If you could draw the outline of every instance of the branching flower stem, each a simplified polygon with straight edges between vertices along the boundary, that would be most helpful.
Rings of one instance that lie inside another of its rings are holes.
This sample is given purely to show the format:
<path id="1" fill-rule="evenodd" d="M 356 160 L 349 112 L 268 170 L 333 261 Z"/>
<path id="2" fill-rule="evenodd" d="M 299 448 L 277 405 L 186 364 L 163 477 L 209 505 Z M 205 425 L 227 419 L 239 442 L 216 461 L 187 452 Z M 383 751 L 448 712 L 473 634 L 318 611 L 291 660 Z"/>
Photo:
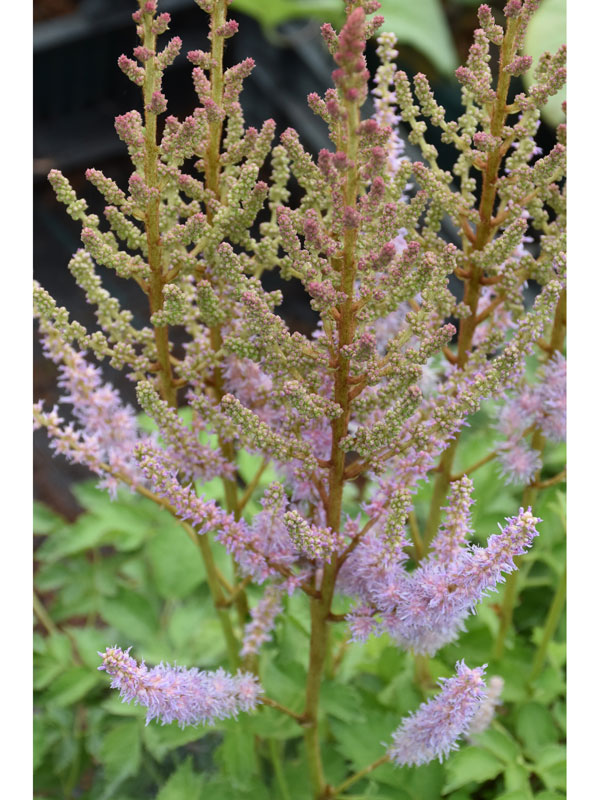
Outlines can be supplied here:
<path id="1" fill-rule="evenodd" d="M 163 271 L 159 221 L 161 200 L 160 196 L 158 171 L 159 151 L 156 139 L 157 135 L 157 113 L 153 110 L 152 99 L 154 92 L 158 90 L 157 81 L 158 75 L 154 59 L 149 59 L 144 75 L 143 92 L 145 121 L 144 132 L 144 180 L 150 190 L 155 190 L 148 199 L 144 221 L 148 247 L 148 259 L 151 275 L 148 289 L 151 315 L 163 309 L 164 300 L 163 289 L 166 280 Z M 177 391 L 174 382 L 169 354 L 169 342 L 168 325 L 154 325 L 154 336 L 159 368 L 161 396 L 172 407 L 177 407 Z M 150 16 L 145 16 L 143 24 L 144 34 L 144 47 L 153 52 L 156 48 L 156 35 L 152 30 L 152 22 Z"/>
<path id="2" fill-rule="evenodd" d="M 223 104 L 223 90 L 224 82 L 223 69 L 224 37 L 215 33 L 226 23 L 227 9 L 227 0 L 215 0 L 211 8 L 211 58 L 210 75 L 211 99 L 217 108 L 221 108 Z M 209 134 L 207 147 L 204 157 L 204 166 L 206 185 L 208 196 L 220 201 L 221 164 L 220 151 L 223 128 L 222 118 L 218 117 L 209 119 Z M 236 478 L 222 478 L 227 510 L 235 514 L 236 519 L 240 519 L 242 507 L 238 502 Z M 245 591 L 236 591 L 235 602 L 240 624 L 243 625 L 248 616 L 248 603 Z M 223 372 L 218 364 L 214 369 L 212 379 L 216 398 L 219 402 L 225 393 L 223 386 Z M 234 444 L 219 437 L 219 446 L 226 461 L 230 463 L 236 463 L 236 456 Z M 223 341 L 220 326 L 210 326 L 210 341 L 212 350 L 217 353 L 222 349 Z M 209 225 L 213 223 L 214 211 L 209 203 L 206 210 L 206 218 Z M 233 573 L 237 581 L 237 566 L 233 562 Z"/>
<path id="3" fill-rule="evenodd" d="M 389 756 L 387 753 L 378 759 L 359 771 L 331 790 L 328 797 L 334 798 L 340 795 L 353 785 L 370 774 L 377 768 L 385 763 L 389 762 Z"/>
<path id="4" fill-rule="evenodd" d="M 479 220 L 473 241 L 468 252 L 482 250 L 492 238 L 498 224 L 493 215 L 497 192 L 498 175 L 502 159 L 501 145 L 489 151 L 485 164 L 479 209 Z M 507 98 L 511 77 L 504 67 L 512 61 L 517 53 L 516 40 L 520 20 L 516 17 L 508 19 L 507 30 L 501 47 L 498 84 L 490 118 L 490 131 L 492 136 L 501 137 L 507 114 Z M 458 368 L 463 368 L 467 362 L 478 320 L 477 313 L 483 269 L 471 261 L 467 271 L 469 277 L 465 278 L 463 303 L 470 309 L 470 315 L 460 321 L 458 342 L 457 363 Z M 452 467 L 460 436 L 458 431 L 454 438 L 441 457 L 432 495 L 429 513 L 424 533 L 424 541 L 426 549 L 430 546 L 440 522 L 441 512 L 452 478 Z"/>

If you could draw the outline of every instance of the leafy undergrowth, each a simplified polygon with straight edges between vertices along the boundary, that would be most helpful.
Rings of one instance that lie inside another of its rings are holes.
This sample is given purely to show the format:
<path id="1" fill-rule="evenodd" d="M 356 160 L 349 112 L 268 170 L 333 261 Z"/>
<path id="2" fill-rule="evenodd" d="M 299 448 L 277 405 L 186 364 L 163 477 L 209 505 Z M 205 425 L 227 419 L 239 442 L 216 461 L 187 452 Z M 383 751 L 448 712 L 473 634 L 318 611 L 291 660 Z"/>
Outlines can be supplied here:
<path id="1" fill-rule="evenodd" d="M 165 511 L 145 499 L 122 490 L 113 502 L 90 482 L 73 489 L 85 512 L 71 525 L 40 504 L 35 506 L 36 560 L 35 588 L 42 607 L 35 628 L 35 796 L 92 800 L 156 798 L 160 800 L 235 799 L 311 800 L 298 724 L 270 708 L 210 727 L 180 729 L 175 725 L 145 724 L 144 709 L 122 703 L 99 668 L 98 651 L 112 645 L 133 646 L 132 654 L 152 664 L 162 661 L 209 669 L 227 663 L 220 630 L 212 605 L 199 551 L 181 526 Z M 491 660 L 502 593 L 491 595 L 469 620 L 465 634 L 429 662 L 433 679 L 451 675 L 458 658 L 473 666 L 488 663 L 487 676 L 501 675 L 505 683 L 501 706 L 490 728 L 447 760 L 417 768 L 381 767 L 343 796 L 384 800 L 558 800 L 565 795 L 565 636 L 563 615 L 539 676 L 529 682 L 532 662 L 565 560 L 564 491 L 554 486 L 542 492 L 534 510 L 541 517 L 540 534 L 520 573 L 520 601 L 515 614 L 515 626 L 501 661 Z M 345 624 L 336 624 L 333 631 L 332 654 L 322 694 L 325 769 L 328 781 L 334 785 L 381 756 L 400 720 L 425 698 L 414 682 L 414 659 L 394 646 L 386 636 L 370 639 L 366 645 L 347 645 Z M 292 596 L 277 624 L 273 640 L 262 648 L 259 661 L 261 679 L 267 694 L 296 711 L 302 710 L 309 625 L 307 598 Z M 475 474 L 474 538 L 481 541 L 494 532 L 508 509 L 519 508 L 519 491 L 501 487 L 496 465 L 489 463 Z M 481 411 L 464 437 L 463 459 L 472 463 L 489 448 L 489 417 Z M 546 468 L 551 475 L 562 467 L 563 447 L 547 452 Z M 246 510 L 250 517 L 258 510 L 258 497 L 273 475 L 266 472 Z M 223 573 L 231 576 L 231 565 L 221 546 L 214 545 L 214 554 Z M 431 486 L 424 486 L 416 501 L 417 516 L 423 518 Z M 254 474 L 256 457 L 242 453 L 242 474 Z M 204 496 L 219 498 L 220 483 L 201 487 Z M 347 497 L 347 511 L 358 513 L 360 497 Z"/>

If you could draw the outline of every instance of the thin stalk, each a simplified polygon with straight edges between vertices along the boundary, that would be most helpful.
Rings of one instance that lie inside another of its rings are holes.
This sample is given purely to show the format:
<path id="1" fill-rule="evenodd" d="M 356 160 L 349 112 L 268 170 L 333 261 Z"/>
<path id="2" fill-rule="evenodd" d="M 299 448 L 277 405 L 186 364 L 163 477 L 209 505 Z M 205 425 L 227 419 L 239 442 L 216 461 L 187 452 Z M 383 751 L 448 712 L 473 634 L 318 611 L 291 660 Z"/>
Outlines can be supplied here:
<path id="1" fill-rule="evenodd" d="M 423 654 L 414 654 L 414 665 L 415 669 L 414 673 L 415 677 L 415 683 L 424 694 L 429 690 L 435 687 L 435 682 L 431 675 L 428 656 Z"/>
<path id="2" fill-rule="evenodd" d="M 453 482 L 459 480 L 464 476 L 467 476 L 471 474 L 481 467 L 493 460 L 497 455 L 497 451 L 492 451 L 462 472 L 456 475 L 453 475 L 450 480 Z"/>
<path id="3" fill-rule="evenodd" d="M 409 513 L 408 520 L 411 533 L 411 537 L 413 542 L 414 556 L 417 561 L 424 557 L 425 551 L 425 547 L 421 535 L 417 518 L 414 510 Z"/>
<path id="4" fill-rule="evenodd" d="M 543 668 L 547 653 L 548 646 L 554 635 L 558 626 L 566 598 L 566 566 L 562 574 L 545 622 L 541 640 L 538 646 L 528 681 L 529 685 L 536 679 Z"/>
<path id="5" fill-rule="evenodd" d="M 329 796 L 334 798 L 343 793 L 347 789 L 371 773 L 378 767 L 389 761 L 389 757 L 387 753 L 369 765 L 347 779 L 332 790 Z"/>
<path id="6" fill-rule="evenodd" d="M 261 696 L 260 701 L 262 704 L 273 708 L 291 717 L 301 725 L 304 725 L 304 716 L 295 712 L 287 707 L 272 699 L 265 696 Z"/>
<path id="7" fill-rule="evenodd" d="M 211 99 L 218 108 L 222 108 L 224 80 L 223 70 L 224 38 L 215 32 L 226 23 L 227 7 L 227 0 L 215 0 L 211 12 L 211 62 L 210 73 Z M 204 156 L 205 186 L 211 196 L 216 200 L 220 200 L 221 190 L 220 186 L 221 170 L 220 152 L 223 129 L 223 123 L 220 117 L 209 119 L 209 131 L 207 147 Z M 237 484 L 236 479 L 222 478 L 227 510 L 235 515 L 236 520 L 241 516 L 237 496 Z M 245 591 L 236 593 L 235 603 L 240 625 L 244 624 L 249 612 L 247 597 Z M 236 464 L 236 455 L 233 443 L 219 437 L 219 446 L 224 457 L 229 463 Z M 213 372 L 213 384 L 216 398 L 219 402 L 224 394 L 222 369 L 217 365 Z M 223 342 L 219 325 L 209 328 L 211 347 L 214 352 L 220 352 Z M 212 224 L 214 213 L 212 204 L 207 204 L 206 217 L 208 224 Z M 234 585 L 237 583 L 237 565 L 233 562 Z"/>
<path id="8" fill-rule="evenodd" d="M 204 536 L 198 536 L 199 545 L 204 561 L 210 593 L 215 607 L 224 636 L 231 668 L 234 669 L 239 665 L 239 644 L 233 630 L 230 617 L 226 608 L 226 602 L 217 576 L 215 563 L 208 539 Z"/>
<path id="9" fill-rule="evenodd" d="M 58 628 L 47 612 L 42 602 L 35 591 L 33 593 L 33 607 L 34 613 L 49 635 L 55 634 L 59 632 Z"/>
<path id="10" fill-rule="evenodd" d="M 148 250 L 148 263 L 150 268 L 149 299 L 151 315 L 161 310 L 164 304 L 163 287 L 166 279 L 163 274 L 162 257 L 162 248 L 160 234 L 160 194 L 156 191 L 147 202 L 144 217 L 144 221 Z M 146 62 L 143 89 L 145 123 L 144 128 L 144 181 L 150 189 L 159 189 L 158 167 L 159 153 L 157 142 L 157 114 L 151 110 L 152 95 L 157 89 L 157 68 L 152 58 Z M 154 326 L 154 337 L 159 367 L 159 383 L 161 396 L 172 408 L 177 406 L 177 391 L 174 385 L 169 354 L 169 341 L 168 326 Z M 144 15 L 144 46 L 153 52 L 156 48 L 156 36 L 151 29 L 151 18 Z"/>
<path id="11" fill-rule="evenodd" d="M 276 783 L 280 794 L 281 800 L 292 800 L 289 788 L 286 781 L 285 774 L 283 770 L 281 755 L 279 751 L 280 743 L 271 737 L 268 741 L 269 754 L 272 765 Z"/>

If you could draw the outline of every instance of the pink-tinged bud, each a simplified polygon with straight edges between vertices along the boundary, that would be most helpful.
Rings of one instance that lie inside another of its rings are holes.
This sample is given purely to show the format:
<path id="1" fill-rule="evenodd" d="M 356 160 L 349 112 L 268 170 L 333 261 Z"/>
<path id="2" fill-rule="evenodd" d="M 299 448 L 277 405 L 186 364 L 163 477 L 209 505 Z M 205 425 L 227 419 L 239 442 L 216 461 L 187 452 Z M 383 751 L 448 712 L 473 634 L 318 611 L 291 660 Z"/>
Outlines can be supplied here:
<path id="1" fill-rule="evenodd" d="M 379 132 L 379 126 L 376 120 L 370 117 L 369 119 L 362 121 L 359 127 L 359 133 L 364 136 L 371 137 L 375 135 Z"/>
<path id="2" fill-rule="evenodd" d="M 318 155 L 317 163 L 319 168 L 323 174 L 326 178 L 331 176 L 334 165 L 333 164 L 333 154 L 329 151 L 325 149 L 321 149 Z"/>
<path id="3" fill-rule="evenodd" d="M 381 249 L 376 259 L 377 265 L 383 267 L 388 265 L 393 259 L 396 254 L 396 247 L 394 242 L 390 241 L 385 244 Z"/>
<path id="4" fill-rule="evenodd" d="M 132 60 L 123 54 L 118 59 L 118 66 L 128 78 L 138 86 L 142 86 L 144 82 L 145 70 Z"/>
<path id="5" fill-rule="evenodd" d="M 348 157 L 346 153 L 342 151 L 337 151 L 333 156 L 333 162 L 336 169 L 340 171 L 343 171 L 349 168 L 350 164 Z"/>
<path id="6" fill-rule="evenodd" d="M 160 35 L 164 33 L 168 28 L 171 20 L 170 13 L 165 12 L 156 17 L 152 25 L 152 32 L 156 35 Z"/>
<path id="7" fill-rule="evenodd" d="M 367 89 L 368 73 L 363 53 L 366 44 L 365 33 L 365 13 L 362 7 L 357 7 L 348 17 L 346 23 L 340 32 L 337 51 L 334 55 L 334 59 L 340 68 L 335 70 L 332 74 L 334 82 L 343 92 L 345 97 L 352 102 L 365 99 Z"/>
<path id="8" fill-rule="evenodd" d="M 324 23 L 321 27 L 321 33 L 324 40 L 327 46 L 331 53 L 334 53 L 337 46 L 338 37 L 335 31 L 330 23 Z"/>
<path id="9" fill-rule="evenodd" d="M 525 55 L 521 56 L 518 56 L 509 64 L 504 67 L 505 71 L 514 76 L 518 76 L 522 75 L 528 71 L 532 65 L 533 60 L 531 56 Z"/>
<path id="10" fill-rule="evenodd" d="M 362 7 L 364 10 L 365 14 L 369 15 L 382 8 L 381 3 L 377 0 L 366 0 L 362 3 Z"/>
<path id="11" fill-rule="evenodd" d="M 150 50 L 150 49 L 143 46 L 137 46 L 133 51 L 133 53 L 137 59 L 143 63 L 147 62 L 151 57 L 155 55 L 154 51 Z"/>
<path id="12" fill-rule="evenodd" d="M 345 207 L 343 215 L 343 221 L 344 227 L 351 229 L 355 229 L 359 227 L 361 220 L 361 216 L 359 212 L 355 209 L 350 207 Z"/>
<path id="13" fill-rule="evenodd" d="M 156 12 L 156 2 L 153 0 L 149 0 L 144 4 L 144 9 L 145 13 L 147 13 L 151 14 Z"/>
<path id="14" fill-rule="evenodd" d="M 339 105 L 337 93 L 334 89 L 328 89 L 325 94 L 326 106 L 327 110 L 334 120 L 339 119 L 343 113 Z"/>
<path id="15" fill-rule="evenodd" d="M 521 0 L 509 0 L 509 1 L 504 8 L 504 15 L 508 18 L 518 16 L 521 11 L 522 7 Z"/>
<path id="16" fill-rule="evenodd" d="M 146 110 L 152 113 L 156 114 L 160 114 L 165 112 L 167 108 L 167 102 L 166 98 L 161 92 L 157 91 L 152 94 L 151 102 L 146 106 Z"/>
<path id="17" fill-rule="evenodd" d="M 133 13 L 132 14 L 132 20 L 137 24 L 141 23 L 142 17 L 142 13 L 141 9 L 139 9 Z"/>
<path id="18" fill-rule="evenodd" d="M 230 38 L 238 32 L 239 26 L 238 22 L 234 20 L 228 20 L 226 23 L 215 30 L 215 35 L 225 38 Z"/>
<path id="19" fill-rule="evenodd" d="M 211 57 L 209 52 L 198 49 L 187 52 L 187 58 L 193 65 L 198 66 L 204 69 L 208 69 L 210 66 L 210 61 Z"/>
<path id="20" fill-rule="evenodd" d="M 500 146 L 501 140 L 497 137 L 483 131 L 479 131 L 473 135 L 473 144 L 475 148 L 483 152 L 488 152 Z"/>

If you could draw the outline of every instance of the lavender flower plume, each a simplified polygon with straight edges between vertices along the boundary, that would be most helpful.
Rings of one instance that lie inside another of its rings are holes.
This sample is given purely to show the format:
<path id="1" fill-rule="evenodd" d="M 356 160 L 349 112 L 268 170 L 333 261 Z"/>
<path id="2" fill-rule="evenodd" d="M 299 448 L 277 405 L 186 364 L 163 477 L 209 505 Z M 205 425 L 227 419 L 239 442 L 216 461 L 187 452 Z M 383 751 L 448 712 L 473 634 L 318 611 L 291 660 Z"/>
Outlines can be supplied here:
<path id="1" fill-rule="evenodd" d="M 376 608 L 383 616 L 383 626 L 400 645 L 417 653 L 432 655 L 442 646 L 454 640 L 464 625 L 464 620 L 482 598 L 500 582 L 504 581 L 502 573 L 509 573 L 515 570 L 514 557 L 523 554 L 531 545 L 534 537 L 538 535 L 535 525 L 540 521 L 528 510 L 520 509 L 519 515 L 509 519 L 500 533 L 490 536 L 486 547 L 473 546 L 460 550 L 450 562 L 440 562 L 434 554 L 411 573 L 396 574 L 394 583 L 385 591 L 377 586 L 372 591 Z"/>
<path id="2" fill-rule="evenodd" d="M 162 663 L 150 669 L 142 661 L 139 665 L 129 654 L 130 648 L 125 651 L 116 646 L 99 653 L 104 663 L 98 668 L 112 676 L 111 688 L 117 688 L 124 702 L 134 702 L 147 708 L 146 724 L 156 718 L 166 725 L 176 720 L 181 728 L 191 725 L 204 724 L 213 724 L 215 720 L 236 717 L 240 711 L 249 711 L 255 709 L 262 690 L 255 675 L 239 671 L 234 677 L 222 669 L 212 672 L 199 671 L 195 668 L 189 669 Z"/>
<path id="3" fill-rule="evenodd" d="M 458 749 L 458 739 L 468 731 L 471 723 L 486 697 L 486 685 L 483 677 L 487 664 L 470 670 L 463 661 L 456 663 L 456 677 L 440 680 L 442 691 L 433 698 L 422 704 L 416 712 L 404 719 L 399 727 L 392 735 L 393 744 L 388 750 L 389 758 L 397 765 L 421 765 L 438 758 L 440 762 L 453 750 Z"/>

